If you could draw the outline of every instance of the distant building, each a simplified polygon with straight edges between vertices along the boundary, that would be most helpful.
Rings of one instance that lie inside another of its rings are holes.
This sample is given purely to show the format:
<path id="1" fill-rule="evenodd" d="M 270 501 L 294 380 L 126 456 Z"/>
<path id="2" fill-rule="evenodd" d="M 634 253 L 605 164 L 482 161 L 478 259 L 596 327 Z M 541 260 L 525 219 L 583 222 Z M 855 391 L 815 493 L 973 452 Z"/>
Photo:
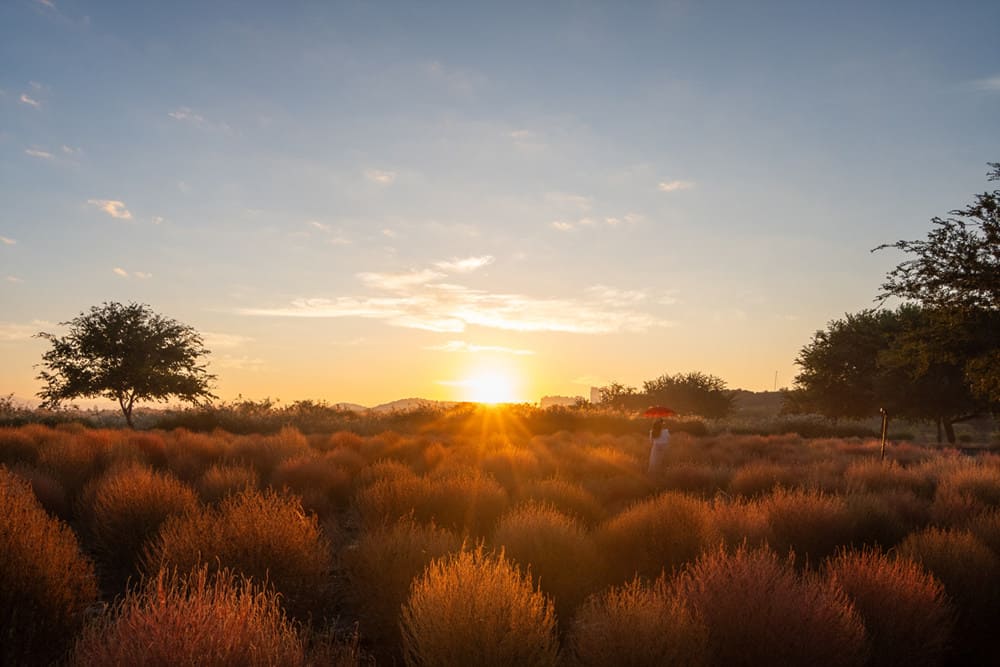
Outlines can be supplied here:
<path id="1" fill-rule="evenodd" d="M 590 402 L 595 405 L 601 403 L 602 399 L 602 392 L 600 387 L 590 387 Z"/>
<path id="2" fill-rule="evenodd" d="M 540 399 L 540 408 L 544 409 L 545 408 L 557 406 L 562 406 L 567 407 L 576 405 L 579 402 L 584 400 L 584 398 L 580 396 L 573 397 L 561 396 L 545 396 Z"/>

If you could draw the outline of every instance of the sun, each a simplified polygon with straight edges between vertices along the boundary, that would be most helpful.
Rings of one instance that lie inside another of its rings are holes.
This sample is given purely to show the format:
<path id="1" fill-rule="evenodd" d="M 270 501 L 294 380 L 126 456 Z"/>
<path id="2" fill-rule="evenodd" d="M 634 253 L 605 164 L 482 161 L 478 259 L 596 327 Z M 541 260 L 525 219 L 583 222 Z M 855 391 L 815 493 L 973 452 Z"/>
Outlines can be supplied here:
<path id="1" fill-rule="evenodd" d="M 509 375 L 499 372 L 493 371 L 489 372 L 482 372 L 469 378 L 464 382 L 467 400 L 480 403 L 493 404 L 517 402 L 517 398 L 514 380 Z"/>

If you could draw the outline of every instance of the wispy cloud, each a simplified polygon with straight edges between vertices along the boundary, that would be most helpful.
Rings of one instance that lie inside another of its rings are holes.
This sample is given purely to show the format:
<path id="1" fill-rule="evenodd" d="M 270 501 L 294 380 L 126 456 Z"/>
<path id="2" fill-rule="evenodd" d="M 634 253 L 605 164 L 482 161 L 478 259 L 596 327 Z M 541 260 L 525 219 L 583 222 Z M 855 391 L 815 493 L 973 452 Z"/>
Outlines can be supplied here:
<path id="1" fill-rule="evenodd" d="M 559 231 L 564 232 L 570 231 L 574 229 L 575 225 L 573 223 L 559 220 L 560 221 L 554 221 L 550 223 L 553 228 Z"/>
<path id="2" fill-rule="evenodd" d="M 658 184 L 657 189 L 662 192 L 673 192 L 692 189 L 696 186 L 695 182 L 688 180 L 672 180 L 668 181 L 663 181 Z"/>
<path id="3" fill-rule="evenodd" d="M 367 272 L 356 275 L 366 286 L 387 291 L 394 291 L 407 290 L 416 286 L 422 285 L 445 276 L 445 274 L 427 269 L 402 273 L 375 273 Z"/>
<path id="4" fill-rule="evenodd" d="M 124 268 L 116 267 L 111 270 L 117 275 L 124 278 L 128 278 L 129 274 Z"/>
<path id="5" fill-rule="evenodd" d="M 637 309 L 634 299 L 609 300 L 609 293 L 586 292 L 582 298 L 542 298 L 514 293 L 496 293 L 458 285 L 432 282 L 444 275 L 428 270 L 400 274 L 366 273 L 357 276 L 368 287 L 392 293 L 390 297 L 364 297 L 308 298 L 296 299 L 286 306 L 263 308 L 244 308 L 237 312 L 246 315 L 288 317 L 359 317 L 383 320 L 394 326 L 441 332 L 462 332 L 473 326 L 510 331 L 597 334 L 641 330 L 672 325 L 658 316 Z"/>
<path id="6" fill-rule="evenodd" d="M 54 158 L 53 154 L 49 152 L 36 148 L 29 148 L 24 151 L 26 155 L 42 159 L 50 160 Z"/>
<path id="7" fill-rule="evenodd" d="M 977 80 L 972 83 L 973 87 L 981 91 L 994 92 L 1000 92 L 1000 75 L 989 77 Z"/>
<path id="8" fill-rule="evenodd" d="M 364 175 L 366 179 L 372 182 L 383 185 L 388 185 L 393 183 L 397 176 L 396 172 L 387 170 L 371 168 L 364 171 Z"/>
<path id="9" fill-rule="evenodd" d="M 265 365 L 263 360 L 258 358 L 252 358 L 248 356 L 234 356 L 225 354 L 218 356 L 213 355 L 212 362 L 213 366 L 224 369 L 252 371 L 260 371 Z"/>
<path id="10" fill-rule="evenodd" d="M 219 332 L 210 332 L 206 331 L 201 333 L 202 340 L 206 347 L 210 349 L 231 349 L 239 347 L 253 341 L 253 338 L 241 335 Z"/>
<path id="11" fill-rule="evenodd" d="M 30 339 L 42 329 L 52 327 L 51 323 L 41 320 L 34 320 L 29 323 L 24 324 L 7 322 L 0 322 L 0 341 L 21 341 Z"/>
<path id="12" fill-rule="evenodd" d="M 131 220 L 133 216 L 122 201 L 116 200 L 111 200 L 91 199 L 86 202 L 91 205 L 95 206 L 106 213 L 110 216 L 117 219 Z"/>
<path id="13" fill-rule="evenodd" d="M 558 208 L 579 211 L 589 211 L 593 206 L 593 199 L 587 196 L 571 193 L 554 191 L 545 193 L 544 198 L 546 204 Z"/>
<path id="14" fill-rule="evenodd" d="M 466 273 L 471 272 L 493 263 L 494 257 L 490 255 L 485 255 L 481 256 L 475 256 L 462 259 L 455 258 L 449 261 L 441 261 L 434 264 L 437 268 L 450 273 Z"/>
<path id="15" fill-rule="evenodd" d="M 132 274 L 136 279 L 144 280 L 152 278 L 152 274 L 147 272 L 140 271 L 136 271 Z"/>
<path id="16" fill-rule="evenodd" d="M 64 154 L 70 156 L 78 156 L 82 154 L 82 149 L 78 147 L 73 147 L 66 145 L 62 145 L 61 149 Z"/>
<path id="17" fill-rule="evenodd" d="M 169 117 L 177 121 L 190 123 L 200 127 L 206 126 L 205 118 L 188 107 L 183 106 L 167 113 Z"/>
<path id="18" fill-rule="evenodd" d="M 35 4 L 40 5 L 47 8 L 55 10 L 56 8 L 55 4 L 54 4 L 53 0 L 34 0 Z"/>
<path id="19" fill-rule="evenodd" d="M 331 225 L 315 220 L 309 220 L 305 224 L 309 227 L 327 235 L 327 243 L 334 245 L 347 245 L 351 244 L 351 240 L 336 232 Z"/>
<path id="20" fill-rule="evenodd" d="M 17 241 L 11 238 L 3 236 L 0 236 L 0 244 L 7 245 L 16 245 Z"/>
<path id="21" fill-rule="evenodd" d="M 151 220 L 152 224 L 157 225 L 162 224 L 165 220 L 166 219 L 161 216 L 152 216 Z"/>
<path id="22" fill-rule="evenodd" d="M 22 93 L 19 99 L 21 103 L 28 105 L 35 108 L 40 108 L 41 104 L 38 100 L 31 97 L 26 93 Z"/>
<path id="23" fill-rule="evenodd" d="M 10 275 L 9 275 L 5 277 L 5 281 L 11 283 L 24 283 L 23 279 L 20 278 L 16 276 Z"/>
<path id="24" fill-rule="evenodd" d="M 464 351 L 474 353 L 483 352 L 487 352 L 507 354 L 522 356 L 536 354 L 533 350 L 519 349 L 502 346 L 469 344 L 467 342 L 454 340 L 440 345 L 430 346 L 426 347 L 427 350 L 450 352 L 460 352 Z"/>
<path id="25" fill-rule="evenodd" d="M 623 290 L 599 284 L 587 288 L 586 293 L 596 300 L 610 304 L 620 304 L 624 303 L 633 304 L 637 304 L 646 300 L 647 296 L 645 292 L 640 290 Z"/>
<path id="26" fill-rule="evenodd" d="M 112 270 L 113 273 L 123 278 L 135 278 L 141 280 L 146 280 L 152 278 L 152 274 L 147 272 L 139 271 L 130 272 L 120 267 L 114 267 Z"/>

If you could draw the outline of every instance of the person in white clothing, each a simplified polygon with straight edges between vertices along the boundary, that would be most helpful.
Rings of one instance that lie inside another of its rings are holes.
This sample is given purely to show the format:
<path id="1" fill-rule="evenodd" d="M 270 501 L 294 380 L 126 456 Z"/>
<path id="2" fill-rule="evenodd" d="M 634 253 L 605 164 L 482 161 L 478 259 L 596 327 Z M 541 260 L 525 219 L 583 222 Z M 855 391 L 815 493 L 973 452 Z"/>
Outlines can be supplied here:
<path id="1" fill-rule="evenodd" d="M 653 474 L 661 465 L 670 439 L 670 435 L 669 430 L 665 427 L 663 419 L 658 418 L 654 421 L 649 435 L 650 445 L 649 474 Z"/>

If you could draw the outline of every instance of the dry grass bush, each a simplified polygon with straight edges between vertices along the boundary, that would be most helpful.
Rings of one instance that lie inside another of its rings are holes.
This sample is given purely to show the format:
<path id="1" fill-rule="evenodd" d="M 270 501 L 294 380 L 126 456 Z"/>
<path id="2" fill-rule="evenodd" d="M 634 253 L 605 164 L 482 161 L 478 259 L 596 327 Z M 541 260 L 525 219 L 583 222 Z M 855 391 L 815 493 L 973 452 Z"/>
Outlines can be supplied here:
<path id="1" fill-rule="evenodd" d="M 680 595 L 707 625 L 710 665 L 781 665 L 791 667 L 814 667 L 859 666 L 865 663 L 865 631 L 861 618 L 844 592 L 814 577 L 799 577 L 791 559 L 780 559 L 772 550 L 739 548 L 733 553 L 720 548 L 704 555 L 676 578 L 675 584 Z"/>
<path id="2" fill-rule="evenodd" d="M 322 451 L 328 451 L 338 449 L 345 449 L 360 453 L 365 441 L 363 437 L 351 431 L 338 431 L 331 434 L 323 441 L 314 444 L 313 447 Z"/>
<path id="3" fill-rule="evenodd" d="M 1000 509 L 995 508 L 980 514 L 969 520 L 966 528 L 984 544 L 991 549 L 994 554 L 1000 557 Z"/>
<path id="4" fill-rule="evenodd" d="M 122 445 L 130 450 L 141 453 L 143 461 L 157 468 L 164 468 L 167 463 L 165 438 L 162 433 L 148 432 L 129 432 L 123 440 Z"/>
<path id="5" fill-rule="evenodd" d="M 406 601 L 413 579 L 420 575 L 431 561 L 457 551 L 461 548 L 461 541 L 454 533 L 434 526 L 406 519 L 391 526 L 380 526 L 363 532 L 357 542 L 340 551 L 339 556 L 346 583 L 346 598 L 359 623 L 359 631 L 379 662 L 391 663 L 402 658 L 399 626 L 401 605 Z"/>
<path id="6" fill-rule="evenodd" d="M 843 551 L 823 565 L 823 574 L 828 580 L 845 591 L 864 621 L 869 643 L 869 664 L 887 667 L 931 667 L 942 663 L 954 623 L 954 611 L 946 596 L 943 585 L 914 561 L 904 558 L 892 558 L 875 549 L 868 548 L 860 551 Z"/>
<path id="7" fill-rule="evenodd" d="M 531 450 L 508 445 L 486 455 L 479 461 L 479 469 L 496 480 L 512 495 L 518 494 L 524 485 L 538 479 L 542 476 L 542 469 L 537 456 Z"/>
<path id="8" fill-rule="evenodd" d="M 39 467 L 49 470 L 63 486 L 71 502 L 79 495 L 85 485 L 102 471 L 106 464 L 106 456 L 100 442 L 90 439 L 80 439 L 68 433 L 49 429 L 50 433 L 39 445 L 39 454 L 38 463 Z"/>
<path id="9" fill-rule="evenodd" d="M 100 667 L 107 665 L 143 665 L 149 667 L 172 667 L 176 665 L 202 665 L 216 667 L 306 665 L 306 653 L 303 640 L 293 625 L 284 617 L 275 594 L 264 590 L 248 579 L 235 577 L 225 570 L 211 577 L 203 566 L 185 578 L 162 570 L 149 579 L 142 590 L 130 592 L 113 608 L 112 612 L 93 625 L 77 643 L 72 660 L 73 665 Z"/>
<path id="10" fill-rule="evenodd" d="M 521 499 L 526 500 L 531 500 L 551 505 L 561 512 L 573 516 L 589 525 L 593 525 L 604 519 L 605 511 L 602 505 L 581 484 L 557 477 L 530 482 L 522 488 Z"/>
<path id="11" fill-rule="evenodd" d="M 849 521 L 853 528 L 851 542 L 856 546 L 866 545 L 873 546 L 877 545 L 885 549 L 893 547 L 917 527 L 914 523 L 905 520 L 899 513 L 893 503 L 896 494 L 892 492 L 884 493 L 861 492 L 848 495 L 844 498 L 846 502 Z"/>
<path id="12" fill-rule="evenodd" d="M 75 535 L 65 524 L 47 515 L 35 498 L 28 483 L 0 466 L 0 602 L 0 665 L 47 664 L 61 656 L 82 626 L 85 609 L 97 600 L 97 590 L 93 566 L 82 554 Z"/>
<path id="13" fill-rule="evenodd" d="M 371 464 L 361 469 L 358 473 L 356 478 L 356 482 L 360 489 L 370 486 L 379 481 L 386 480 L 395 480 L 407 478 L 414 478 L 418 475 L 408 466 L 401 462 L 386 459 L 382 459 Z"/>
<path id="14" fill-rule="evenodd" d="M 207 468 L 222 461 L 228 454 L 232 436 L 222 431 L 216 431 L 211 434 L 194 433 L 180 428 L 169 433 L 164 442 L 164 452 L 167 468 L 180 479 L 192 482 L 198 479 Z"/>
<path id="15" fill-rule="evenodd" d="M 711 526 L 709 533 L 718 535 L 721 542 L 728 547 L 734 549 L 742 545 L 746 545 L 752 548 L 767 546 L 773 541 L 773 536 L 766 512 L 759 502 L 744 498 L 735 498 L 728 501 L 718 497 L 712 505 L 710 518 Z"/>
<path id="16" fill-rule="evenodd" d="M 113 468 L 85 488 L 78 503 L 87 541 L 92 543 L 101 564 L 110 569 L 101 573 L 116 581 L 125 578 L 132 573 L 146 541 L 155 535 L 163 522 L 169 517 L 193 512 L 199 504 L 193 490 L 172 476 L 154 471 L 147 467 L 132 463 Z"/>
<path id="17" fill-rule="evenodd" d="M 940 477 L 931 510 L 931 517 L 934 522 L 944 526 L 958 526 L 978 515 L 993 508 L 1000 507 L 1000 469 L 977 462 L 972 462 L 947 471 Z"/>
<path id="18" fill-rule="evenodd" d="M 492 543 L 509 557 L 531 572 L 541 589 L 554 599 L 557 616 L 564 621 L 568 620 L 577 606 L 598 587 L 601 579 L 601 558 L 594 542 L 582 523 L 550 506 L 532 503 L 519 506 L 506 514 L 500 519 L 493 536 Z"/>
<path id="19" fill-rule="evenodd" d="M 732 471 L 727 468 L 707 464 L 685 463 L 666 465 L 654 476 L 657 486 L 670 490 L 708 497 L 729 487 Z"/>
<path id="20" fill-rule="evenodd" d="M 391 523 L 410 515 L 420 522 L 434 522 L 448 529 L 480 536 L 488 535 L 508 505 L 508 497 L 505 491 L 497 482 L 473 469 L 462 468 L 430 477 L 404 477 L 379 480 L 358 492 L 356 499 L 361 516 L 368 526 L 386 522 Z"/>
<path id="21" fill-rule="evenodd" d="M 323 516 L 327 515 L 346 506 L 353 492 L 353 482 L 349 471 L 339 466 L 335 458 L 311 453 L 283 461 L 275 469 L 271 476 L 271 483 L 275 488 L 291 490 L 302 498 L 304 508 Z"/>
<path id="22" fill-rule="evenodd" d="M 47 471 L 30 465 L 18 464 L 10 468 L 11 472 L 21 477 L 29 483 L 36 498 L 46 511 L 65 520 L 69 520 L 72 514 L 72 510 L 65 490 L 60 482 L 51 474 Z"/>
<path id="23" fill-rule="evenodd" d="M 919 496 L 928 498 L 932 497 L 934 488 L 933 482 L 916 470 L 903 467 L 894 460 L 882 461 L 877 459 L 853 461 L 843 473 L 848 493 L 865 492 L 881 493 L 891 491 L 910 491 Z"/>
<path id="24" fill-rule="evenodd" d="M 289 459 L 308 454 L 310 450 L 306 437 L 294 427 L 283 427 L 277 434 L 264 436 L 245 436 L 235 441 L 232 446 L 230 456 L 248 463 L 256 468 L 264 478 L 268 477 L 281 462 Z"/>
<path id="25" fill-rule="evenodd" d="M 163 525 L 158 536 L 147 548 L 144 560 L 146 573 L 154 573 L 163 568 L 177 568 L 182 571 L 190 570 L 201 564 L 207 564 L 212 571 L 227 568 L 261 582 L 266 581 L 282 594 L 282 604 L 291 615 L 303 620 L 312 615 L 320 619 L 328 610 L 328 593 L 332 568 L 332 556 L 328 541 L 321 535 L 315 515 L 305 515 L 297 498 L 280 495 L 272 491 L 247 490 L 224 499 L 217 508 L 207 508 L 182 516 L 174 517 Z"/>
<path id="26" fill-rule="evenodd" d="M 637 579 L 618 587 L 614 587 L 599 596 L 592 596 L 579 610 L 568 635 L 569 656 L 568 663 L 582 667 L 604 667 L 608 665 L 627 667 L 659 667 L 665 665 L 684 667 L 698 667 L 708 664 L 707 628 L 691 611 L 687 604 L 666 582 L 666 578 L 659 578 L 650 586 Z"/>
<path id="27" fill-rule="evenodd" d="M 809 561 L 817 563 L 824 558 L 833 554 L 837 548 L 850 545 L 854 537 L 855 525 L 854 518 L 844 498 L 816 491 L 802 490 L 788 490 L 779 488 L 770 494 L 757 500 L 767 516 L 772 535 L 771 546 L 779 553 L 786 553 L 791 550 Z"/>
<path id="28" fill-rule="evenodd" d="M 501 554 L 497 556 L 486 554 L 481 547 L 473 551 L 462 551 L 447 558 L 435 560 L 413 584 L 402 612 L 401 628 L 406 663 L 410 665 L 475 665 L 479 667 L 536 666 L 555 666 L 559 659 L 555 616 L 551 605 L 544 595 L 533 587 L 531 580 Z"/>
<path id="29" fill-rule="evenodd" d="M 729 486 L 730 493 L 746 497 L 754 497 L 763 495 L 771 492 L 778 487 L 792 487 L 797 486 L 802 482 L 801 472 L 792 466 L 761 461 L 756 461 L 743 466 L 733 472 Z"/>
<path id="30" fill-rule="evenodd" d="M 0 427 L 0 464 L 14 464 L 19 463 L 34 464 L 38 458 L 38 451 L 35 441 L 25 427 L 16 428 L 6 427 Z"/>
<path id="31" fill-rule="evenodd" d="M 369 464 L 356 450 L 345 447 L 337 447 L 324 452 L 323 457 L 326 461 L 349 472 L 352 476 Z"/>
<path id="32" fill-rule="evenodd" d="M 259 485 L 259 475 L 255 469 L 247 465 L 233 462 L 234 463 L 214 463 L 201 476 L 197 482 L 196 487 L 201 498 L 206 504 L 217 504 L 229 495 L 251 489 L 256 489 Z"/>
<path id="33" fill-rule="evenodd" d="M 595 538 L 607 565 L 607 575 L 611 583 L 622 583 L 638 575 L 651 579 L 693 560 L 708 546 L 713 546 L 720 538 L 712 521 L 711 509 L 707 501 L 676 492 L 668 492 L 638 503 L 608 520 L 597 529 Z"/>

